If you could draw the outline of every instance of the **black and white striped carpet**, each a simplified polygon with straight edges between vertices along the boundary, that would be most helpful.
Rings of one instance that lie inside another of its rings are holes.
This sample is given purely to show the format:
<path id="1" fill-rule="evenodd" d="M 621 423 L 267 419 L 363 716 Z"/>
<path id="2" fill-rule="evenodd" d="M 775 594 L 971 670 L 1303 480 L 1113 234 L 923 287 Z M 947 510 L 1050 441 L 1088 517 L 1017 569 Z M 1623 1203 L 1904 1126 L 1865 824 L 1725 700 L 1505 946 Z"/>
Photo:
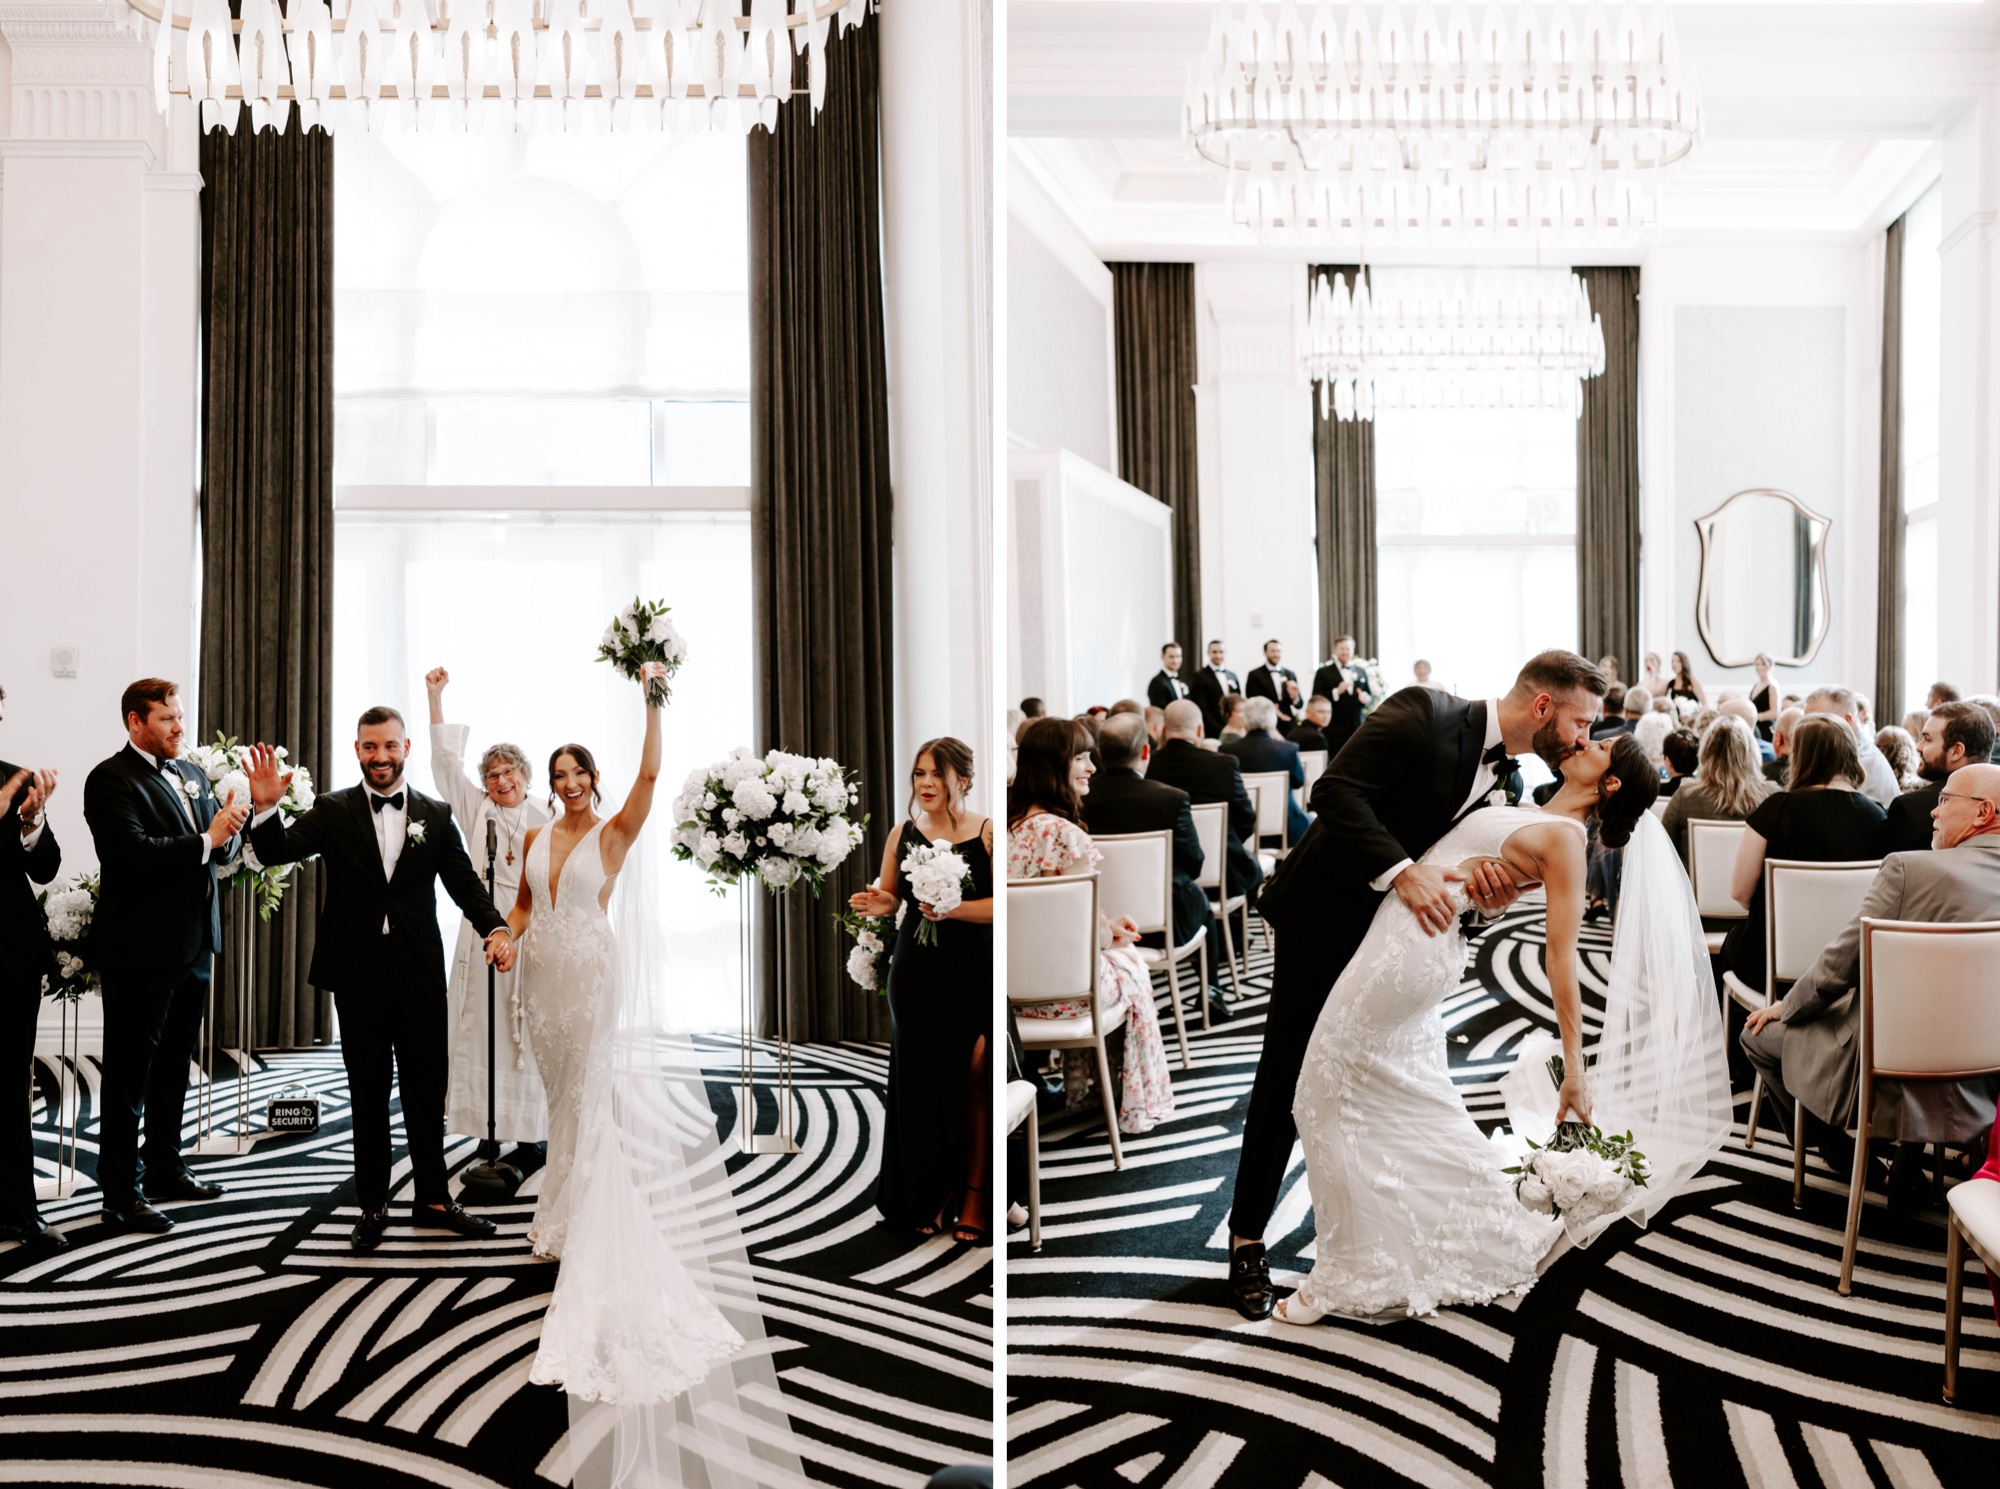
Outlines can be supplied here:
<path id="1" fill-rule="evenodd" d="M 557 1268 L 532 1259 L 525 1240 L 538 1176 L 531 1176 L 516 1206 L 488 1209 L 501 1234 L 482 1243 L 394 1224 L 378 1252 L 356 1257 L 346 1242 L 355 1219 L 345 1077 L 337 1050 L 267 1056 L 249 1082 L 252 1112 L 287 1083 L 301 1080 L 324 1099 L 320 1133 L 265 1140 L 243 1155 L 196 1158 L 195 1171 L 229 1189 L 221 1201 L 168 1206 L 177 1228 L 165 1238 L 112 1233 L 100 1225 L 94 1184 L 41 1208 L 73 1243 L 66 1253 L 39 1261 L 0 1247 L 0 1483 L 188 1486 L 544 1486 L 565 1480 L 567 1413 L 561 1392 L 526 1381 Z M 886 1048 L 852 1044 L 798 1047 L 795 1066 L 804 1153 L 730 1159 L 756 1291 L 761 1298 L 797 1451 L 811 1477 L 836 1485 L 922 1485 L 938 1465 L 989 1460 L 993 1382 L 992 1251 L 891 1235 L 870 1203 L 879 1160 Z M 705 1040 L 710 1095 L 725 1135 L 734 1130 L 736 1041 Z M 54 1175 L 57 1071 L 39 1069 L 37 1160 Z M 81 1068 L 84 1169 L 92 1169 L 96 1060 Z M 235 1080 L 217 1086 L 219 1119 L 234 1120 Z M 473 1159 L 475 1144 L 455 1140 L 447 1155 L 454 1170 Z"/>
<path id="2" fill-rule="evenodd" d="M 1765 1135 L 1747 1152 L 1739 1137 L 1647 1233 L 1627 1225 L 1558 1262 L 1523 1300 L 1379 1326 L 1331 1322 L 1312 1329 L 1242 1321 L 1225 1297 L 1227 1214 L 1245 1103 L 1261 1042 L 1269 960 L 1259 940 L 1236 1019 L 1190 1035 L 1194 1065 L 1175 1074 L 1176 1118 L 1124 1147 L 1125 1168 L 1114 1171 L 1100 1119 L 1066 1118 L 1043 1126 L 1043 1252 L 1015 1231 L 1008 1259 L 1009 1485 L 1132 1485 L 1155 1489 L 1359 1489 L 1384 1485 L 1697 1486 L 1701 1489 L 1921 1489 L 1993 1483 L 2000 1456 L 2000 1338 L 1977 1262 L 1966 1272 L 1959 1406 L 1942 1404 L 1943 1232 L 1939 1214 L 1897 1221 L 1870 1194 L 1852 1298 L 1836 1295 L 1846 1188 L 1813 1159 L 1804 1209 L 1791 1208 L 1789 1147 Z M 1445 1006 L 1452 1062 L 1473 1115 L 1495 1123 L 1503 1113 L 1496 1083 L 1523 1034 L 1553 1025 L 1536 905 L 1524 905 L 1480 941 L 1465 980 Z M 1298 1152 L 1269 1234 L 1274 1272 L 1294 1282 L 1309 1269 L 1310 1198 Z M 1608 930 L 1586 930 L 1586 1000 L 1595 1016 L 1609 955 Z M 1173 1057 L 1172 1020 L 1161 997 L 1161 1022 Z"/>

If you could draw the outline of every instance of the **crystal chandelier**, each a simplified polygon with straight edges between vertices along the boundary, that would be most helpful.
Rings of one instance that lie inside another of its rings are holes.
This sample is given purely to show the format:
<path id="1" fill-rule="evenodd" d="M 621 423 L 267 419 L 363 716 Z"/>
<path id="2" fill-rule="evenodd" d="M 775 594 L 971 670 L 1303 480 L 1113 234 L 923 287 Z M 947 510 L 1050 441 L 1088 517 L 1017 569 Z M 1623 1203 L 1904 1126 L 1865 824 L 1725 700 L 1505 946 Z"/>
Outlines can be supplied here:
<path id="1" fill-rule="evenodd" d="M 1602 374 L 1606 362 L 1601 320 L 1593 314 L 1582 279 L 1571 272 L 1561 286 L 1533 296 L 1471 295 L 1463 280 L 1438 297 L 1377 298 L 1363 272 L 1351 292 L 1346 277 L 1316 277 L 1299 354 L 1307 377 L 1318 384 L 1322 417 L 1371 420 L 1379 409 L 1434 407 L 1561 408 L 1581 412 L 1581 379 Z"/>
<path id="2" fill-rule="evenodd" d="M 176 0 L 127 0 L 154 27 L 154 90 L 162 113 L 176 96 L 198 102 L 202 129 L 234 132 L 246 101 L 252 129 L 284 129 L 295 102 L 301 127 L 461 131 L 488 128 L 531 132 L 777 127 L 780 102 L 792 95 L 793 53 L 807 57 L 807 88 L 814 115 L 823 104 L 826 79 L 824 47 L 835 19 L 844 30 L 863 21 L 872 0 L 749 0 L 707 0 L 333 0 L 290 0 L 282 13 L 277 0 L 241 0 L 241 19 L 233 21 L 228 0 L 180 0 L 189 13 L 177 14 Z"/>
<path id="3" fill-rule="evenodd" d="M 1462 2 L 1451 5 L 1443 23 L 1426 3 L 1406 22 L 1403 6 L 1389 2 L 1371 29 L 1365 5 L 1319 1 L 1306 21 L 1296 0 L 1269 6 L 1220 0 L 1205 50 L 1188 75 L 1183 130 L 1194 152 L 1228 172 L 1230 220 L 1296 236 L 1562 238 L 1629 237 L 1656 218 L 1655 182 L 1663 168 L 1686 157 L 1700 136 L 1700 112 L 1665 4 L 1586 7 L 1581 23 L 1570 5 L 1541 6 L 1488 4 L 1476 25 Z"/>

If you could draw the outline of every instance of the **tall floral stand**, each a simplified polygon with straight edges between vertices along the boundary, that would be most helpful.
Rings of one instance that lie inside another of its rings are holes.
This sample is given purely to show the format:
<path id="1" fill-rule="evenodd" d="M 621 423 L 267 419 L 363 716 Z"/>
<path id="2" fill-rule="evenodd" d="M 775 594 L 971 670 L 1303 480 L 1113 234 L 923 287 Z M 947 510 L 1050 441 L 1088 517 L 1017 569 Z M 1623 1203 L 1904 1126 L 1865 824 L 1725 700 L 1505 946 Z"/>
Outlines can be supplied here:
<path id="1" fill-rule="evenodd" d="M 796 1154 L 802 1150 L 797 1138 L 790 1013 L 786 993 L 788 960 L 782 926 L 774 942 L 774 1033 L 778 1047 L 775 1067 L 777 1130 L 765 1133 L 756 1132 L 757 1113 L 755 1100 L 757 995 L 754 919 L 751 903 L 751 879 L 747 876 L 738 881 L 740 944 L 739 977 L 741 1004 L 741 1023 L 739 1104 L 743 1152 L 755 1154 Z"/>
<path id="2" fill-rule="evenodd" d="M 60 1024 L 56 1056 L 57 1098 L 53 1124 L 56 1144 L 56 1169 L 54 1178 L 36 1181 L 37 1200 L 63 1199 L 76 1190 L 80 1176 L 77 1158 L 81 1092 L 80 1069 L 80 1040 L 81 1018 L 80 999 L 57 997 Z M 31 1085 L 30 1098 L 32 1104 L 34 1075 L 31 1067 L 29 1078 Z"/>
<path id="3" fill-rule="evenodd" d="M 265 1128 L 250 1128 L 250 1082 L 253 1044 L 255 941 L 257 920 L 254 879 L 246 873 L 227 888 L 236 913 L 225 917 L 223 950 L 213 959 L 201 1044 L 201 1080 L 196 1095 L 197 1136 L 193 1151 L 198 1155 L 241 1154 L 269 1133 Z M 221 993 L 220 977 L 226 959 L 236 970 L 232 991 L 236 1012 L 236 1027 L 240 1048 L 234 1051 L 236 1067 L 233 1116 L 218 1112 L 215 1078 Z"/>

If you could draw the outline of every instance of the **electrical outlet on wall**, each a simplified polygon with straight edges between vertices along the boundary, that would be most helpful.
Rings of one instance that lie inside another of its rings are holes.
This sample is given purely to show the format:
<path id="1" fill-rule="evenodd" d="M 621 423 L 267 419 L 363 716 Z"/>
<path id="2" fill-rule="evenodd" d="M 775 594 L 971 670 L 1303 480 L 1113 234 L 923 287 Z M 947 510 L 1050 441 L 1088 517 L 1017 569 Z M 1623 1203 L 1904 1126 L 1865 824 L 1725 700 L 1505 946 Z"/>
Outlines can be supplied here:
<path id="1" fill-rule="evenodd" d="M 53 648 L 51 654 L 51 674 L 57 678 L 76 678 L 80 673 L 80 648 L 74 643 L 59 645 Z"/>

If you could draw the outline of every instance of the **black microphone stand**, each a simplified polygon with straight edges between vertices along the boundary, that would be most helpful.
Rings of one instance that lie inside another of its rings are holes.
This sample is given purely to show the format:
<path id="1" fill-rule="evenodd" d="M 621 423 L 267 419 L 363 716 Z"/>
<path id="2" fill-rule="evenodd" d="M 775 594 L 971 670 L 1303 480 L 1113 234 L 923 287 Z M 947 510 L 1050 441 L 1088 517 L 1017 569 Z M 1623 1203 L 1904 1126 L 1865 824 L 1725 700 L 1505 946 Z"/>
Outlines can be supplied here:
<path id="1" fill-rule="evenodd" d="M 462 1176 L 462 1204 L 505 1204 L 512 1200 L 524 1177 L 518 1167 L 500 1160 L 496 1132 L 496 1042 L 495 1037 L 497 972 L 490 960 L 487 964 L 487 1132 L 481 1160 L 467 1167 Z M 486 821 L 487 886 L 490 899 L 496 887 L 497 823 L 490 811 Z"/>

